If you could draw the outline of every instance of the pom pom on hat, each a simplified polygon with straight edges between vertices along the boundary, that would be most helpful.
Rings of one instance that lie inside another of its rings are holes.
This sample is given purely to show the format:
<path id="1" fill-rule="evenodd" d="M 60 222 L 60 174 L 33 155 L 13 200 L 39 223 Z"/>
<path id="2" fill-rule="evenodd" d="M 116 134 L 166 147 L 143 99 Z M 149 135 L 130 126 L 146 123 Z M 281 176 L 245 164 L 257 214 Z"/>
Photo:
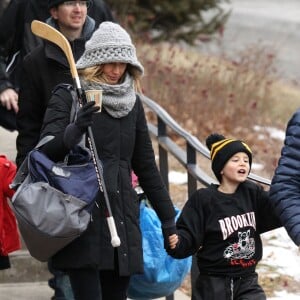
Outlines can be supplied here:
<path id="1" fill-rule="evenodd" d="M 222 135 L 215 133 L 207 137 L 206 142 L 207 147 L 210 151 L 210 154 L 212 162 L 212 169 L 215 175 L 219 182 L 221 182 L 221 172 L 229 159 L 235 154 L 239 152 L 243 152 L 247 154 L 249 158 L 250 169 L 251 168 L 252 160 L 252 152 L 249 146 L 241 140 L 227 139 Z"/>
<path id="2" fill-rule="evenodd" d="M 209 150 L 211 150 L 212 144 L 213 144 L 219 141 L 224 140 L 225 140 L 225 137 L 222 135 L 215 133 L 216 134 L 211 134 L 211 135 L 207 137 L 206 142 L 206 144 Z"/>
<path id="3" fill-rule="evenodd" d="M 77 62 L 76 66 L 78 69 L 82 69 L 102 64 L 118 62 L 131 64 L 134 67 L 139 71 L 142 76 L 144 69 L 141 63 L 137 59 L 135 46 L 133 45 L 130 37 L 128 33 L 121 26 L 117 24 L 112 22 L 107 21 L 101 23 L 99 27 L 93 34 L 91 38 L 86 42 L 85 46 L 85 50 L 82 56 Z"/>

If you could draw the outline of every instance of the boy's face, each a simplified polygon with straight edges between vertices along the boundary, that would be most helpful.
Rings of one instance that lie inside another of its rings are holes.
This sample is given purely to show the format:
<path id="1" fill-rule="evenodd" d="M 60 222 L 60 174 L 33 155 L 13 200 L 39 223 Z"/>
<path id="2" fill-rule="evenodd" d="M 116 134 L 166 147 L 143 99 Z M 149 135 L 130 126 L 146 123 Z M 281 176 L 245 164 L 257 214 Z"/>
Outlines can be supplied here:
<path id="1" fill-rule="evenodd" d="M 51 8 L 50 11 L 51 16 L 56 20 L 59 26 L 61 32 L 80 31 L 81 32 L 87 16 L 87 6 L 86 1 L 67 1 L 55 7 Z"/>
<path id="2" fill-rule="evenodd" d="M 227 161 L 221 173 L 222 175 L 222 179 L 225 177 L 227 181 L 231 181 L 235 183 L 238 183 L 243 182 L 246 180 L 250 170 L 249 158 L 247 154 L 243 152 L 239 152 L 235 154 Z"/>

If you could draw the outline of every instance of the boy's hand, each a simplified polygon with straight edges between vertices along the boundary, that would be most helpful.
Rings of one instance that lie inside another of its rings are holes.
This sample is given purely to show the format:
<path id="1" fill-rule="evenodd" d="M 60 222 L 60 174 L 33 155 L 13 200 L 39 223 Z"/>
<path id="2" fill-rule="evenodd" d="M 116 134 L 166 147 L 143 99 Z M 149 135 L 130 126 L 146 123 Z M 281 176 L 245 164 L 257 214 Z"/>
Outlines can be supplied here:
<path id="1" fill-rule="evenodd" d="M 175 249 L 177 244 L 179 240 L 178 235 L 176 234 L 172 234 L 174 235 L 170 235 L 169 238 L 169 245 L 170 249 Z"/>
<path id="2" fill-rule="evenodd" d="M 172 218 L 172 219 L 167 220 L 162 223 L 162 230 L 164 242 L 164 248 L 167 250 L 170 246 L 169 242 L 169 238 L 174 235 L 177 235 L 177 231 L 175 223 L 175 219 Z"/>

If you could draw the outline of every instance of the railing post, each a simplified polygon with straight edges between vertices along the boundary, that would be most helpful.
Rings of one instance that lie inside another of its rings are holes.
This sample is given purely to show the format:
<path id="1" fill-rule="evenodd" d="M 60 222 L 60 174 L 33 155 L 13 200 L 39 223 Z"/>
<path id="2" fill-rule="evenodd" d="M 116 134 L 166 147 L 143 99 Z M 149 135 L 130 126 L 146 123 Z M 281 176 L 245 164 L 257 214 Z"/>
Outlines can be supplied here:
<path id="1" fill-rule="evenodd" d="M 195 255 L 193 255 L 192 260 L 191 274 L 190 275 L 191 281 L 191 285 L 192 293 L 195 286 L 195 282 L 199 274 L 199 271 L 197 263 L 197 259 Z M 195 165 L 196 163 L 196 151 L 194 147 L 192 147 L 188 142 L 187 145 L 187 168 L 191 165 Z M 196 178 L 191 175 L 189 171 L 188 173 L 188 197 L 190 197 L 197 189 L 197 182 Z"/>
<path id="2" fill-rule="evenodd" d="M 196 151 L 194 147 L 192 147 L 188 142 L 187 145 L 187 170 L 190 164 L 191 165 L 196 165 Z M 197 179 L 193 176 L 192 176 L 190 172 L 186 172 L 188 173 L 188 197 L 190 197 L 193 192 L 196 191 L 197 187 Z"/>
<path id="3" fill-rule="evenodd" d="M 169 171 L 168 162 L 168 153 L 159 143 L 159 166 L 161 175 L 164 182 L 169 192 L 169 182 L 168 175 Z M 166 137 L 167 132 L 166 125 L 162 120 L 163 119 L 158 118 L 158 139 L 162 137 Z"/>
<path id="4" fill-rule="evenodd" d="M 168 191 L 169 191 L 169 182 L 168 175 L 169 171 L 168 162 L 168 153 L 159 143 L 159 162 L 160 172 L 163 180 L 165 184 Z M 158 116 L 158 141 L 160 137 L 165 137 L 167 133 L 166 125 Z M 166 300 L 174 300 L 174 294 L 172 294 L 167 296 L 166 295 Z"/>

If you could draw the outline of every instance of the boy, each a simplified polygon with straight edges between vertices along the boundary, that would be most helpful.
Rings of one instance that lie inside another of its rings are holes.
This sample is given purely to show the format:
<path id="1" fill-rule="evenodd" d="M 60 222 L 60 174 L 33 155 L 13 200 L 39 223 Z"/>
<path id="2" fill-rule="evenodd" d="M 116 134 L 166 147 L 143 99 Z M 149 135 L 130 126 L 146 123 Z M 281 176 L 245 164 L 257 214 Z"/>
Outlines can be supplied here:
<path id="1" fill-rule="evenodd" d="M 184 206 L 182 213 L 177 222 L 178 235 L 169 236 L 170 246 L 167 253 L 176 258 L 183 258 L 193 254 L 197 254 L 197 261 L 200 272 L 193 289 L 192 299 L 196 300 L 223 299 L 235 299 L 262 300 L 266 299 L 265 293 L 258 283 L 258 277 L 255 271 L 257 263 L 262 259 L 262 242 L 260 237 L 261 233 L 280 227 L 281 223 L 275 214 L 269 200 L 268 193 L 258 185 L 246 179 L 251 169 L 252 153 L 248 145 L 240 140 L 228 139 L 218 134 L 212 134 L 207 138 L 206 143 L 210 151 L 213 172 L 220 183 L 219 185 L 213 184 L 208 187 L 197 190 L 190 198 Z"/>

